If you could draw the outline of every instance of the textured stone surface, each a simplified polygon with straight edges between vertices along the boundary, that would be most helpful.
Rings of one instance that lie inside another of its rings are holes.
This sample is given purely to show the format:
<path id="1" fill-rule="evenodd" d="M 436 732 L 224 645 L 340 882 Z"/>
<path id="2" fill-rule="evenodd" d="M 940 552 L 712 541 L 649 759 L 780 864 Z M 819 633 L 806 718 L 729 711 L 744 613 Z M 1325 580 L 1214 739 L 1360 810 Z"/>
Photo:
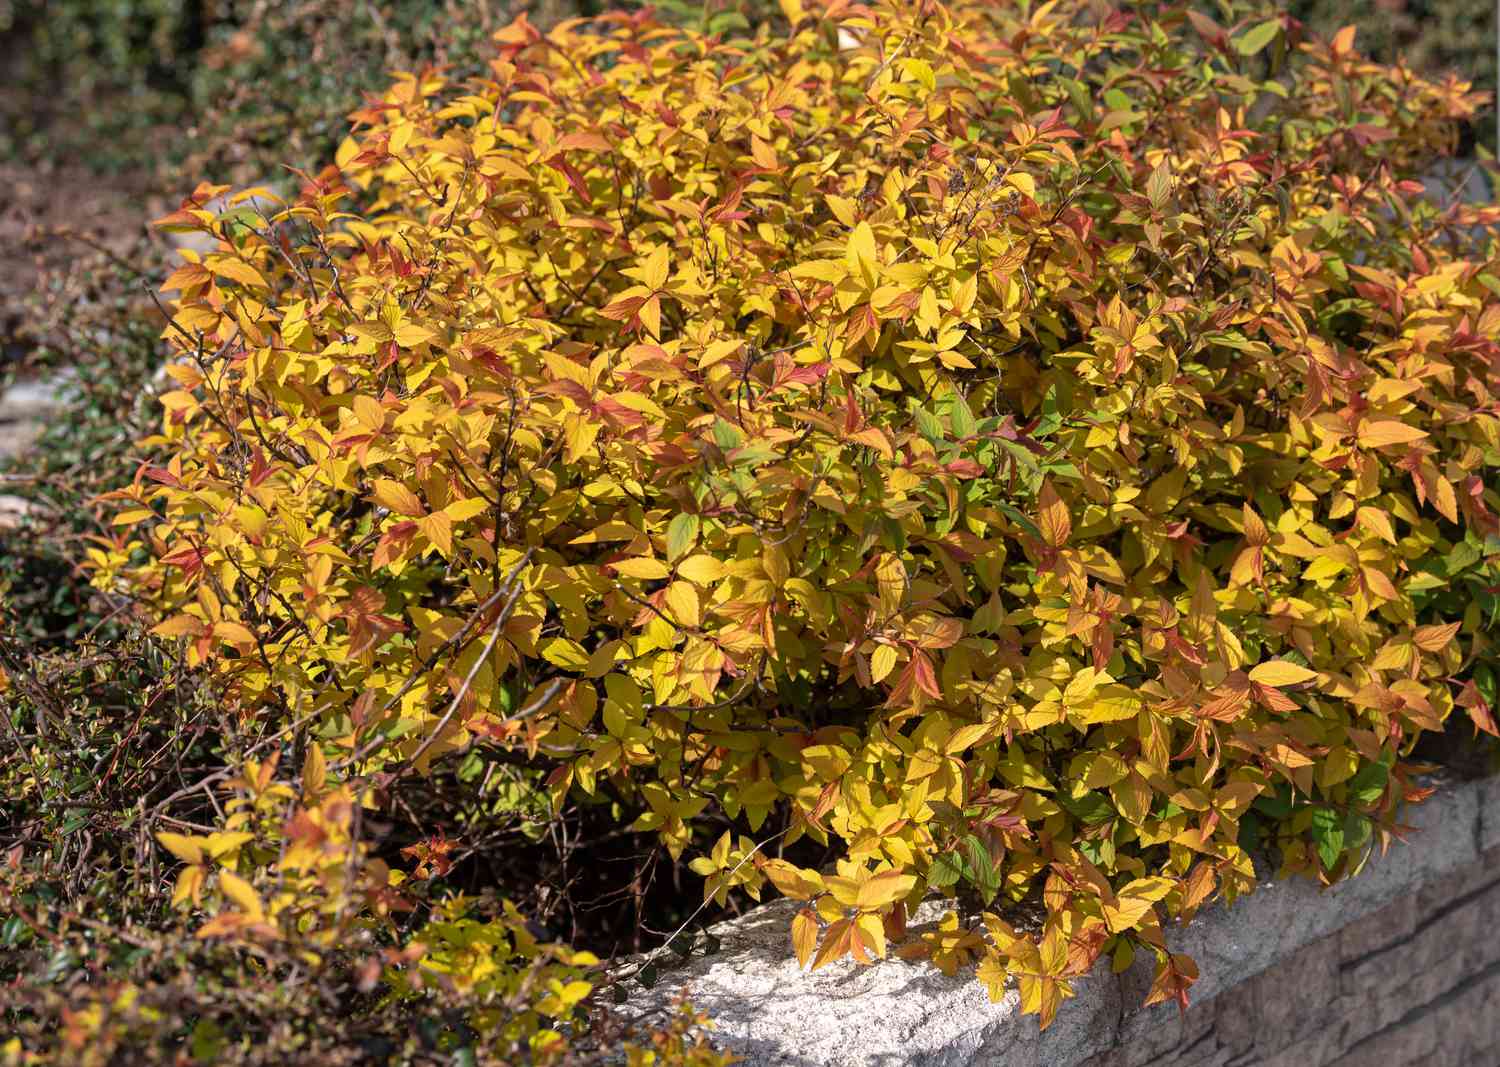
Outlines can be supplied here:
<path id="1" fill-rule="evenodd" d="M 665 971 L 650 995 L 635 994 L 625 1010 L 637 1016 L 659 1010 L 685 990 L 716 1022 L 716 1040 L 744 1057 L 747 1066 L 826 1067 L 975 1064 L 999 1067 L 1500 1067 L 1500 832 L 1500 789 L 1487 782 L 1447 784 L 1406 819 L 1415 831 L 1351 881 L 1323 890 L 1307 882 L 1270 882 L 1232 907 L 1207 908 L 1191 926 L 1168 930 L 1172 949 L 1195 956 L 1201 976 L 1186 1014 L 1171 1005 L 1139 1008 L 1151 978 L 1145 960 L 1118 977 L 1103 966 L 1083 981 L 1046 1032 L 1019 1011 L 1015 992 L 992 1004 L 970 973 L 948 979 L 928 966 L 891 960 L 862 968 L 845 960 L 811 973 L 799 970 L 790 946 L 788 928 L 797 904 L 779 901 L 717 928 L 723 950 Z M 935 920 L 943 905 L 925 904 L 917 922 Z"/>

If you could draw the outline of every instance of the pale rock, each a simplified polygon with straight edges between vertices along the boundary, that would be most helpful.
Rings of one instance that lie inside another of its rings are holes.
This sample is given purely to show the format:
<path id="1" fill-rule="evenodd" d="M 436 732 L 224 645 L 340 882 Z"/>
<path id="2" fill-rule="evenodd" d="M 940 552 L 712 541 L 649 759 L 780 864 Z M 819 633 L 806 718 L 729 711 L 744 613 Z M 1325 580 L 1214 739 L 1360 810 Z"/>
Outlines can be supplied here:
<path id="1" fill-rule="evenodd" d="M 845 959 L 811 972 L 798 967 L 788 933 L 799 902 L 779 900 L 711 928 L 722 944 L 719 953 L 671 963 L 661 959 L 659 979 L 649 992 L 631 983 L 630 999 L 616 1011 L 641 1023 L 659 1020 L 682 993 L 714 1021 L 713 1042 L 742 1056 L 747 1067 L 1073 1067 L 1116 1046 L 1146 1045 L 1158 1031 L 1167 1046 L 1184 1026 L 1175 1004 L 1142 1007 L 1152 971 L 1144 959 L 1121 976 L 1110 973 L 1107 959 L 1075 987 L 1049 1030 L 1039 1031 L 1035 1016 L 1022 1016 L 1014 989 L 994 1004 L 969 969 L 950 979 L 928 964 L 892 958 L 863 967 Z M 1192 992 L 1194 1005 L 1203 1005 L 1367 915 L 1476 860 L 1480 854 L 1482 803 L 1498 796 L 1492 782 L 1442 783 L 1434 798 L 1405 812 L 1404 820 L 1417 831 L 1351 880 L 1323 890 L 1305 879 L 1278 881 L 1260 869 L 1260 888 L 1228 907 L 1219 903 L 1204 909 L 1193 923 L 1166 931 L 1171 950 L 1194 957 L 1201 975 Z M 923 905 L 914 917 L 913 929 L 936 920 L 948 905 L 934 900 Z"/>

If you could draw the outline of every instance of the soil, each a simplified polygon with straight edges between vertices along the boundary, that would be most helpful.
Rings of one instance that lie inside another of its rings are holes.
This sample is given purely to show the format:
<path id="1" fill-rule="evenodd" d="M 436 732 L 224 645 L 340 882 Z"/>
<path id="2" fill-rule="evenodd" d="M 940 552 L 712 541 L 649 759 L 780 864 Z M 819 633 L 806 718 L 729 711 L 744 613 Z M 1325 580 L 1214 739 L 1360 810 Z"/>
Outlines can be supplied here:
<path id="1" fill-rule="evenodd" d="M 124 258 L 148 232 L 148 221 L 165 210 L 165 198 L 151 193 L 145 179 L 117 176 L 101 177 L 80 163 L 52 165 L 0 162 L 0 247 L 8 253 L 0 258 L 0 376 L 15 370 L 31 351 L 24 329 L 28 306 L 48 279 L 62 274 L 73 262 L 100 253 Z"/>

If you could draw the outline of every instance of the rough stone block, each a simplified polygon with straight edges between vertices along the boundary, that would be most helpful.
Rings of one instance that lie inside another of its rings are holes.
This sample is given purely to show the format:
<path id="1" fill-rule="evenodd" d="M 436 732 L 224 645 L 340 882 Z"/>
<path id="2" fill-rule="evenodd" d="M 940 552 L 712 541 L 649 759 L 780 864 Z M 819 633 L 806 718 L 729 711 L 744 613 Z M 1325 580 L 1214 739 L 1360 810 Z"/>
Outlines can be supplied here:
<path id="1" fill-rule="evenodd" d="M 1318 940 L 1296 952 L 1285 961 L 1255 977 L 1250 983 L 1255 1006 L 1255 1047 L 1259 1053 L 1270 1054 L 1297 1044 L 1325 1023 L 1328 1007 L 1338 997 L 1339 983 L 1338 957 L 1340 936 L 1336 934 Z"/>
<path id="2" fill-rule="evenodd" d="M 1477 848 L 1484 852 L 1500 849 L 1500 777 L 1491 777 L 1478 781 L 1474 786 L 1476 796 Z"/>
<path id="3" fill-rule="evenodd" d="M 1345 926 L 1339 933 L 1339 952 L 1341 969 L 1352 969 L 1364 959 L 1410 937 L 1415 928 L 1417 915 L 1416 898 L 1411 894 L 1402 894 L 1396 901 Z"/>
<path id="4" fill-rule="evenodd" d="M 1400 1022 L 1356 1044 L 1331 1063 L 1328 1067 L 1429 1067 L 1438 1053 L 1438 1033 L 1435 1019 L 1431 1014 L 1418 1014 L 1415 1018 Z"/>
<path id="5" fill-rule="evenodd" d="M 1188 927 L 1168 927 L 1168 943 L 1197 959 L 1201 975 L 1186 1015 L 1172 1005 L 1140 1007 L 1150 983 L 1150 960 L 1117 977 L 1104 964 L 1082 981 L 1046 1032 L 1020 1013 L 1015 991 L 992 1004 L 970 973 L 948 978 L 926 965 L 890 960 L 862 968 L 846 960 L 809 973 L 798 968 L 787 934 L 796 903 L 778 901 L 716 928 L 722 951 L 663 970 L 655 990 L 622 1006 L 627 1017 L 644 1017 L 688 990 L 697 1006 L 716 1020 L 716 1041 L 742 1056 L 746 1067 L 1295 1067 L 1500 1067 L 1500 884 L 1500 852 L 1479 853 L 1490 824 L 1480 816 L 1500 799 L 1500 790 L 1486 783 L 1444 784 L 1435 798 L 1408 814 L 1417 831 L 1350 881 L 1323 891 L 1307 881 L 1266 882 L 1231 908 L 1213 905 Z M 913 925 L 934 920 L 945 907 L 936 901 L 920 908 Z"/>

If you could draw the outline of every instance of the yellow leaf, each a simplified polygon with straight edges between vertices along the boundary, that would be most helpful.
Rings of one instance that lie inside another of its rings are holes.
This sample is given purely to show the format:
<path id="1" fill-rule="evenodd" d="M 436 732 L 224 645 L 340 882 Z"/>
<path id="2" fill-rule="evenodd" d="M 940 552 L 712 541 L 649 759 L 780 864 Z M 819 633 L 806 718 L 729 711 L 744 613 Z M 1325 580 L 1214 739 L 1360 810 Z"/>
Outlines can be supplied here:
<path id="1" fill-rule="evenodd" d="M 155 626 L 151 631 L 154 635 L 171 638 L 190 636 L 196 637 L 208 631 L 208 626 L 204 621 L 192 616 L 184 615 L 176 615 Z"/>
<path id="2" fill-rule="evenodd" d="M 1374 507 L 1365 506 L 1358 509 L 1356 519 L 1359 525 L 1369 530 L 1389 543 L 1394 545 L 1398 542 L 1389 514 L 1385 511 Z"/>
<path id="3" fill-rule="evenodd" d="M 204 847 L 210 857 L 217 859 L 237 852 L 240 847 L 254 838 L 252 833 L 240 831 L 218 831 L 209 835 L 204 841 Z"/>
<path id="4" fill-rule="evenodd" d="M 621 576 L 646 580 L 654 580 L 668 577 L 671 572 L 667 565 L 661 561 L 650 557 L 632 557 L 609 564 L 611 568 Z"/>
<path id="5" fill-rule="evenodd" d="M 454 523 L 465 521 L 481 514 L 489 509 L 489 503 L 481 498 L 469 498 L 452 502 L 443 509 L 443 513 Z"/>
<path id="6" fill-rule="evenodd" d="M 258 896 L 248 882 L 228 870 L 222 870 L 219 875 L 219 887 L 226 897 L 230 900 L 244 913 L 253 920 L 258 921 L 263 918 L 264 912 Z"/>
<path id="7" fill-rule="evenodd" d="M 668 280 L 670 269 L 670 251 L 668 245 L 662 244 L 655 247 L 642 264 L 640 276 L 642 283 L 652 290 L 661 290 Z M 654 329 L 653 333 L 660 333 Z"/>
<path id="8" fill-rule="evenodd" d="M 823 891 L 824 885 L 822 877 L 816 872 L 801 869 L 784 860 L 769 860 L 762 866 L 761 871 L 783 895 L 794 899 L 807 900 Z"/>
<path id="9" fill-rule="evenodd" d="M 590 657 L 580 644 L 567 638 L 559 637 L 544 642 L 539 649 L 541 656 L 549 662 L 566 670 L 582 673 L 588 669 Z"/>
<path id="10" fill-rule="evenodd" d="M 203 849 L 197 840 L 189 836 L 170 832 L 156 832 L 157 841 L 179 859 L 188 864 L 201 864 L 204 859 Z"/>
<path id="11" fill-rule="evenodd" d="M 256 268 L 240 259 L 213 257 L 204 265 L 214 274 L 248 286 L 263 288 L 269 288 L 268 283 Z"/>
<path id="12" fill-rule="evenodd" d="M 1258 684 L 1270 686 L 1279 686 L 1294 685 L 1318 678 L 1317 672 L 1284 660 L 1276 659 L 1264 662 L 1251 669 L 1249 673 L 1250 680 Z"/>
<path id="13" fill-rule="evenodd" d="M 183 902 L 190 900 L 196 903 L 199 898 L 206 876 L 205 868 L 198 865 L 188 865 L 181 870 L 176 881 L 171 903 L 174 907 Z"/>
<path id="14" fill-rule="evenodd" d="M 867 285 L 873 285 L 878 275 L 880 266 L 877 247 L 873 231 L 867 221 L 860 221 L 851 233 L 847 244 L 846 259 L 850 271 L 861 276 Z"/>
<path id="15" fill-rule="evenodd" d="M 403 323 L 394 329 L 394 340 L 402 348 L 412 348 L 435 339 L 437 335 L 430 329 L 413 323 Z"/>
<path id="16" fill-rule="evenodd" d="M 887 870 L 872 876 L 860 885 L 856 894 L 854 906 L 862 910 L 875 910 L 892 904 L 908 895 L 916 883 L 915 876 L 904 874 L 896 870 Z"/>
<path id="17" fill-rule="evenodd" d="M 1410 443 L 1428 437 L 1427 432 L 1406 424 L 1397 420 L 1365 420 L 1359 427 L 1357 438 L 1360 446 L 1366 448 L 1376 448 L 1393 445 Z"/>
<path id="18" fill-rule="evenodd" d="M 699 600 L 697 590 L 691 583 L 684 581 L 675 581 L 668 586 L 664 595 L 666 609 L 674 621 L 688 628 L 697 628 L 701 621 Z"/>
<path id="19" fill-rule="evenodd" d="M 357 421 L 367 429 L 377 432 L 383 428 L 385 420 L 385 411 L 379 402 L 372 397 L 362 394 L 355 396 L 352 402 L 352 408 Z"/>
<path id="20" fill-rule="evenodd" d="M 302 789 L 305 797 L 314 797 L 322 792 L 326 783 L 327 764 L 321 745 L 312 742 L 309 746 L 304 762 L 302 774 Z"/>
<path id="21" fill-rule="evenodd" d="M 372 497 L 376 503 L 397 514 L 413 516 L 421 516 L 425 514 L 425 509 L 417 495 L 405 486 L 392 480 L 382 478 L 374 480 Z"/>
<path id="22" fill-rule="evenodd" d="M 698 554 L 688 557 L 677 564 L 677 574 L 681 577 L 700 585 L 707 585 L 722 579 L 727 572 L 724 564 L 716 558 L 705 554 Z"/>
<path id="23" fill-rule="evenodd" d="M 445 558 L 452 556 L 452 522 L 445 512 L 439 511 L 421 517 L 418 521 L 418 529 Z"/>
<path id="24" fill-rule="evenodd" d="M 889 675 L 897 662 L 898 654 L 897 650 L 893 645 L 881 644 L 876 647 L 870 658 L 871 678 L 873 682 L 879 682 Z"/>
<path id="25" fill-rule="evenodd" d="M 1107 928 L 1112 933 L 1119 933 L 1135 928 L 1154 904 L 1162 899 L 1171 891 L 1175 884 L 1171 878 L 1157 876 L 1133 880 L 1118 892 L 1116 903 L 1105 903 L 1102 908 Z"/>
<path id="26" fill-rule="evenodd" d="M 214 623 L 213 634 L 232 646 L 242 651 L 253 648 L 256 643 L 255 635 L 246 627 L 237 623 L 225 621 Z"/>
<path id="27" fill-rule="evenodd" d="M 905 74 L 920 83 L 929 93 L 935 91 L 935 76 L 931 66 L 925 60 L 913 58 L 902 60 L 901 66 Z"/>
<path id="28" fill-rule="evenodd" d="M 799 966 L 805 968 L 812 957 L 818 939 L 819 927 L 815 914 L 805 907 L 794 916 L 791 928 L 792 943 L 798 959 Z"/>

